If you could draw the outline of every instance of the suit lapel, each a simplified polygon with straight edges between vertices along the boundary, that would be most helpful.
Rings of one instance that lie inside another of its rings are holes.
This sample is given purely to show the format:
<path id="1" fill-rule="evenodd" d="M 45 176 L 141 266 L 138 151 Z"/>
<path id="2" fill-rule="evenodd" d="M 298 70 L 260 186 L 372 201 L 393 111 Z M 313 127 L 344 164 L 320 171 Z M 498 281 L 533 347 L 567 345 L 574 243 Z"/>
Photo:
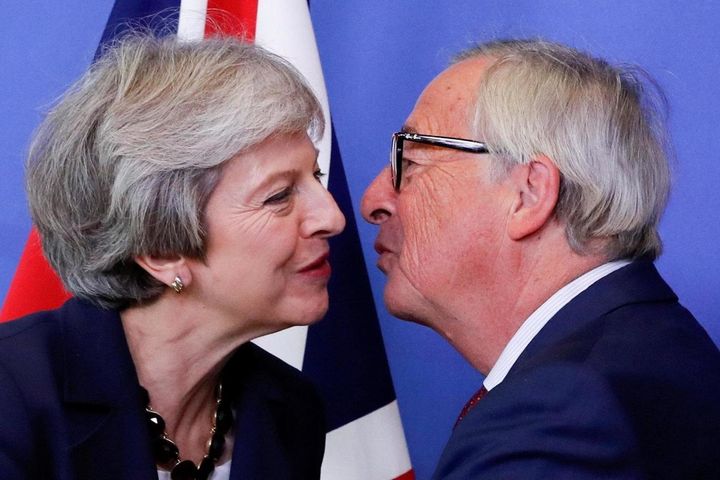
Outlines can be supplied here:
<path id="1" fill-rule="evenodd" d="M 236 417 L 234 434 L 235 438 L 230 479 L 239 480 L 250 478 L 294 478 L 292 469 L 287 460 L 288 456 L 281 454 L 287 447 L 282 440 L 288 433 L 281 430 L 290 424 L 282 418 L 287 415 L 287 400 L 280 385 L 276 383 L 273 375 L 266 373 L 258 354 L 259 347 L 247 343 L 240 348 L 226 369 L 225 379 L 232 381 L 232 394 Z"/>
<path id="2" fill-rule="evenodd" d="M 578 332 L 589 329 L 602 327 L 597 320 L 604 315 L 620 307 L 634 303 L 665 301 L 677 301 L 677 296 L 661 277 L 651 261 L 635 261 L 599 280 L 568 303 L 549 321 L 521 354 L 508 376 L 522 369 L 525 364 L 549 347 L 559 344 L 563 340 Z"/>
<path id="3" fill-rule="evenodd" d="M 64 399 L 68 422 L 68 446 L 77 478 L 129 479 L 157 479 L 156 471 L 149 444 L 149 435 L 144 421 L 142 400 L 135 371 L 118 314 L 114 311 L 102 310 L 81 301 L 72 299 L 62 309 L 64 376 Z"/>

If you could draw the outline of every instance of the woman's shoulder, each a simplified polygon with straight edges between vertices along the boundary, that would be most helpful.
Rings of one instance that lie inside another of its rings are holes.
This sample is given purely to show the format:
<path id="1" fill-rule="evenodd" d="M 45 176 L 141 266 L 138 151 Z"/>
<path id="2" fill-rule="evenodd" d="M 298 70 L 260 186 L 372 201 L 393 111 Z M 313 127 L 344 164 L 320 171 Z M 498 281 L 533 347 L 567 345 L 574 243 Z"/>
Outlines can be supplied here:
<path id="1" fill-rule="evenodd" d="M 43 344 L 60 340 L 62 336 L 60 332 L 63 328 L 63 319 L 81 316 L 93 316 L 93 312 L 102 311 L 87 302 L 76 298 L 72 298 L 56 309 L 39 311 L 0 324 L 0 343 L 4 347 L 0 350 L 20 348 L 26 351 L 31 344 Z"/>
<path id="2" fill-rule="evenodd" d="M 23 406 L 23 410 L 38 412 L 50 405 L 57 403 L 61 393 L 60 368 L 63 356 L 61 343 L 62 333 L 57 310 L 34 313 L 0 325 L 0 371 L 4 392 L 0 399 L 3 411 L 13 411 Z M 17 411 L 13 417 L 20 416 Z"/>
<path id="3" fill-rule="evenodd" d="M 297 388 L 305 388 L 311 385 L 310 381 L 297 369 L 254 343 L 248 342 L 237 349 L 228 365 L 228 370 L 232 370 L 246 377 L 272 379 Z"/>
<path id="4" fill-rule="evenodd" d="M 242 395 L 250 391 L 267 399 L 290 400 L 297 408 L 304 404 L 306 408 L 322 410 L 322 401 L 314 385 L 307 376 L 292 366 L 258 346 L 249 342 L 238 348 L 228 363 L 223 373 L 224 385 L 228 387 L 232 395 Z"/>
<path id="5" fill-rule="evenodd" d="M 88 331 L 87 326 L 97 321 L 104 311 L 82 300 L 72 298 L 56 309 L 37 312 L 0 324 L 0 366 L 6 373 L 17 377 L 20 382 L 30 381 L 34 375 L 46 378 L 55 376 L 67 353 L 68 338 L 82 337 L 84 342 L 91 342 L 93 333 Z"/>
<path id="6" fill-rule="evenodd" d="M 54 340 L 58 338 L 57 333 L 60 327 L 58 310 L 49 310 L 34 313 L 0 324 L 0 355 L 7 354 L 17 350 L 27 352 Z"/>

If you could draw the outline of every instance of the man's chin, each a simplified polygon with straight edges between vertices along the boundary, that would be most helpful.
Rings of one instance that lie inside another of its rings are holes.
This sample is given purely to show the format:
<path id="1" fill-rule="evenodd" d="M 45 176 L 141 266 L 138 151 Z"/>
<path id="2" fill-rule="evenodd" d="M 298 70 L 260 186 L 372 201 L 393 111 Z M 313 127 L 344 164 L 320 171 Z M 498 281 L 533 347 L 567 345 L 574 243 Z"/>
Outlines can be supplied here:
<path id="1" fill-rule="evenodd" d="M 384 292 L 384 301 L 386 308 L 391 315 L 399 319 L 423 325 L 427 325 L 427 321 L 421 316 L 417 314 L 417 308 L 412 303 L 409 298 L 409 295 L 405 295 L 401 292 L 394 291 L 388 283 Z"/>

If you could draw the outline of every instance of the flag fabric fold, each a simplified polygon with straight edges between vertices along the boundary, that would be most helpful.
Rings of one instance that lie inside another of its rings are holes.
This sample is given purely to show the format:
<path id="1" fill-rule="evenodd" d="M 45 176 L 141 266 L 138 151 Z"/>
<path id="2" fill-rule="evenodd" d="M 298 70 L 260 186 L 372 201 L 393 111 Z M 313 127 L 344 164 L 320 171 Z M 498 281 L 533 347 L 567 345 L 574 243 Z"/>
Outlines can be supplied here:
<path id="1" fill-rule="evenodd" d="M 328 187 L 347 218 L 346 231 L 331 240 L 331 261 L 334 270 L 329 285 L 330 307 L 325 320 L 309 327 L 296 327 L 256 340 L 258 344 L 303 371 L 313 380 L 326 402 L 328 429 L 327 446 L 321 474 L 324 480 L 409 480 L 414 479 L 369 281 L 365 267 L 339 147 L 332 129 L 329 105 L 308 7 L 305 2 L 293 0 L 116 0 L 97 51 L 130 28 L 149 28 L 159 33 L 177 33 L 181 40 L 190 41 L 217 34 L 236 35 L 257 43 L 288 60 L 305 76 L 321 103 L 327 122 L 326 133 L 319 143 L 319 163 L 322 170 L 329 173 Z M 0 314 L 0 321 L 18 317 L 35 311 L 57 307 L 69 296 L 43 257 L 37 232 L 32 230 Z"/>

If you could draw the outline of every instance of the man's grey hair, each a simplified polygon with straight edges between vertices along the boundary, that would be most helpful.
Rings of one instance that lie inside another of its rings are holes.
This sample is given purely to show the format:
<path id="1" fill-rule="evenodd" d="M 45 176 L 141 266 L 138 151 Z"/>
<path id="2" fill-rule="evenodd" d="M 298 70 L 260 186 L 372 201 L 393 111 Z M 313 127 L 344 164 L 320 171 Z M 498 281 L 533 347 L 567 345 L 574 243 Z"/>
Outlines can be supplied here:
<path id="1" fill-rule="evenodd" d="M 134 33 L 111 45 L 49 113 L 35 135 L 28 158 L 26 184 L 32 218 L 40 234 L 45 255 L 71 293 L 105 307 L 117 308 L 156 297 L 165 287 L 139 267 L 132 258 L 139 255 L 204 257 L 206 234 L 203 212 L 209 197 L 220 179 L 223 163 L 274 135 L 307 133 L 316 141 L 323 133 L 324 121 L 318 101 L 299 73 L 284 60 L 254 45 L 230 38 L 218 38 L 195 42 L 182 42 L 173 37 L 159 38 L 147 33 Z"/>
<path id="2" fill-rule="evenodd" d="M 547 155 L 561 172 L 561 187 L 555 214 L 565 225 L 569 245 L 579 253 L 602 253 L 609 259 L 646 257 L 655 258 L 661 253 L 661 242 L 657 229 L 670 189 L 667 134 L 665 126 L 666 100 L 659 88 L 648 75 L 635 67 L 618 67 L 571 48 L 541 40 L 512 40 L 491 42 L 471 48 L 458 56 L 456 62 L 482 56 L 492 61 L 479 87 L 477 103 L 474 110 L 473 129 L 478 138 L 487 142 L 499 160 L 496 179 L 517 164 L 526 164 L 539 154 Z"/>

